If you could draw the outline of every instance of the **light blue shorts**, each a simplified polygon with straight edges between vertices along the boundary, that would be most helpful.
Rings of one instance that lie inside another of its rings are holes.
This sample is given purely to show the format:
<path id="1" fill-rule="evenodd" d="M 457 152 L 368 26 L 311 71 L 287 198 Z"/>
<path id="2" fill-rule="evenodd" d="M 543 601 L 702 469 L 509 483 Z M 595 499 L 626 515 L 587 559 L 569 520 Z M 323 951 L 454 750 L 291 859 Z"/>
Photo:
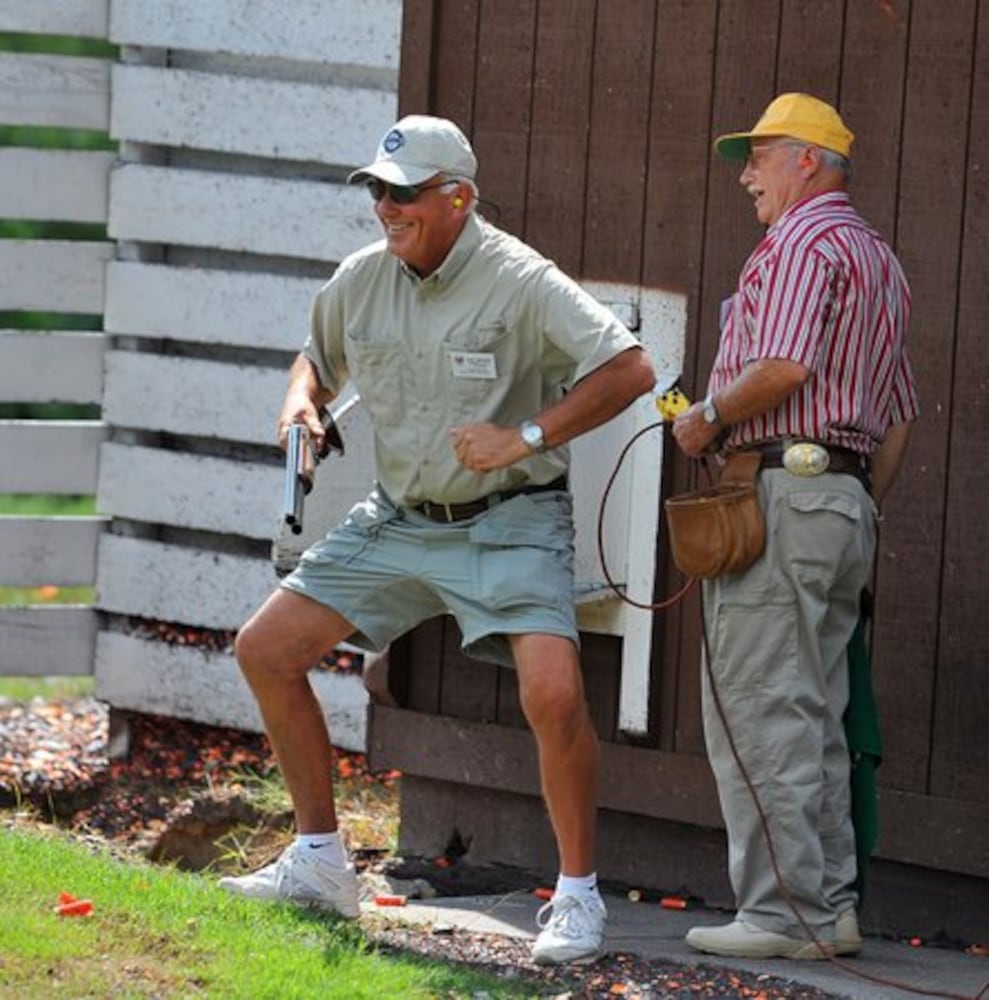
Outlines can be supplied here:
<path id="1" fill-rule="evenodd" d="M 309 548 L 281 586 L 331 607 L 357 628 L 347 641 L 371 651 L 382 651 L 389 643 L 422 622 L 447 612 L 454 616 L 463 634 L 463 651 L 472 658 L 513 665 L 507 634 L 550 634 L 564 636 L 579 644 L 573 590 L 573 544 L 572 497 L 564 491 L 517 495 L 462 523 L 438 524 L 413 511 L 397 507 L 377 488 L 322 540 Z"/>

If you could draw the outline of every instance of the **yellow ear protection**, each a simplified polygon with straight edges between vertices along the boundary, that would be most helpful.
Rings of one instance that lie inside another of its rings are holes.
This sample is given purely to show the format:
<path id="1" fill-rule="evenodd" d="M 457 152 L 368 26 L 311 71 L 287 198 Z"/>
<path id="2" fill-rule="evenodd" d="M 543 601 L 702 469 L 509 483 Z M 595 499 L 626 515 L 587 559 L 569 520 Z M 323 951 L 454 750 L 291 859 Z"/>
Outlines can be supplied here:
<path id="1" fill-rule="evenodd" d="M 461 209 L 464 205 L 464 201 L 462 197 L 458 195 L 453 198 L 452 201 L 453 207 L 456 209 Z"/>

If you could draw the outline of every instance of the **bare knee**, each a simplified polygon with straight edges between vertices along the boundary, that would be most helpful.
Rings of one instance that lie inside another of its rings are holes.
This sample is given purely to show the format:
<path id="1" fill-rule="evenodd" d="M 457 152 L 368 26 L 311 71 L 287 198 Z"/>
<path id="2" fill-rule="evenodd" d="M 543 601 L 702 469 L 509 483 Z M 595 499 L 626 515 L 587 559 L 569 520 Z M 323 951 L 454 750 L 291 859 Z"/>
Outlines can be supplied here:
<path id="1" fill-rule="evenodd" d="M 276 666 L 279 660 L 274 654 L 277 644 L 277 634 L 256 615 L 242 626 L 238 632 L 234 644 L 234 654 L 241 669 L 245 674 L 249 675 L 271 666 Z"/>
<path id="2" fill-rule="evenodd" d="M 575 678 L 564 676 L 552 676 L 530 680 L 521 691 L 521 704 L 529 724 L 537 735 L 572 737 L 585 725 L 590 722 L 581 684 Z"/>
<path id="3" fill-rule="evenodd" d="M 510 637 L 518 674 L 521 708 L 537 736 L 558 734 L 564 737 L 573 736 L 590 723 L 584 692 L 579 657 L 575 646 L 570 640 L 559 636 L 530 634 Z"/>
<path id="4" fill-rule="evenodd" d="M 252 684 L 267 679 L 292 680 L 303 676 L 351 630 L 338 615 L 308 599 L 285 591 L 278 591 L 241 627 L 235 640 L 234 652 L 242 672 Z"/>

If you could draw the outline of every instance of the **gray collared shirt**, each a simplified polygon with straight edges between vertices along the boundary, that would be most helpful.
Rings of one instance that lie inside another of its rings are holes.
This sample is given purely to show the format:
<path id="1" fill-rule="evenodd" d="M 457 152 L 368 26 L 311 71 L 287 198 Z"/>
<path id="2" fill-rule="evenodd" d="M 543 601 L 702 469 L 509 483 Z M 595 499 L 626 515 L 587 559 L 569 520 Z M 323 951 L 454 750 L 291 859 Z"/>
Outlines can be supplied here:
<path id="1" fill-rule="evenodd" d="M 639 341 L 616 317 L 551 262 L 514 237 L 471 214 L 453 248 L 439 268 L 423 280 L 389 252 L 382 240 L 346 258 L 315 298 L 304 353 L 314 363 L 324 386 L 337 394 L 352 379 L 372 419 L 378 481 L 390 498 L 401 506 L 431 500 L 443 503 L 469 502 L 494 491 L 553 480 L 568 469 L 569 449 L 561 446 L 506 468 L 483 474 L 463 467 L 455 458 L 449 432 L 455 426 L 488 421 L 510 427 L 536 415 L 575 382 Z"/>

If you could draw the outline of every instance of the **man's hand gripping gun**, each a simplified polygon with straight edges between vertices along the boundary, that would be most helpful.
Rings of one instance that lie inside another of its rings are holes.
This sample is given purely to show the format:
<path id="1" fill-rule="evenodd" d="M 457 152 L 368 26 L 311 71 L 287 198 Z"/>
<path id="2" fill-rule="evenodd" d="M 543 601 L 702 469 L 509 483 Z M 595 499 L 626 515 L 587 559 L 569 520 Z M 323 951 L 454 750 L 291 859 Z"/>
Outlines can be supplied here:
<path id="1" fill-rule="evenodd" d="M 302 424 L 293 424 L 289 429 L 286 450 L 283 510 L 284 521 L 295 535 L 303 531 L 303 511 L 305 498 L 312 490 L 317 465 L 332 452 L 344 455 L 344 443 L 332 413 L 324 407 L 320 413 L 324 434 L 321 447 L 317 450 L 308 427 Z"/>

